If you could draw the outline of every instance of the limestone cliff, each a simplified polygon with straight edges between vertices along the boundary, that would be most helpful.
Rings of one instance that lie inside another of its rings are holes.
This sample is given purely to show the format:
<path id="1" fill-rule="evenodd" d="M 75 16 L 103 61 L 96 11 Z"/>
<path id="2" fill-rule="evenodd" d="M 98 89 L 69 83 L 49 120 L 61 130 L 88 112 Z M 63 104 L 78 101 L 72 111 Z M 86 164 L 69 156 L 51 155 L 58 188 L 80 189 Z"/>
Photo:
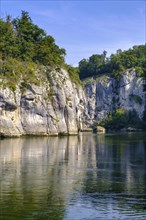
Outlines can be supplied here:
<path id="1" fill-rule="evenodd" d="M 74 84 L 70 79 L 66 70 L 62 70 L 60 71 L 52 72 L 49 82 L 45 79 L 39 87 L 31 83 L 24 89 L 21 88 L 21 83 L 17 85 L 16 91 L 12 91 L 8 88 L 1 86 L 0 91 L 0 135 L 9 136 L 32 135 L 44 135 L 73 134 L 77 134 L 79 130 L 81 130 L 92 125 L 95 120 L 101 120 L 110 112 L 118 108 L 122 108 L 127 111 L 135 109 L 141 119 L 143 115 L 145 102 L 145 94 L 143 91 L 143 77 L 137 77 L 137 74 L 134 70 L 125 72 L 119 81 L 116 80 L 107 76 L 100 77 L 85 85 L 85 90 L 79 85 Z"/>
<path id="2" fill-rule="evenodd" d="M 106 76 L 102 76 L 85 85 L 86 96 L 87 98 L 86 107 L 88 110 L 88 114 L 90 118 L 91 125 L 94 120 L 98 120 L 99 121 L 103 119 L 108 113 L 120 108 L 123 109 L 128 112 L 129 111 L 135 110 L 140 118 L 142 118 L 144 112 L 145 102 L 145 93 L 143 90 L 143 77 L 139 77 L 136 72 L 135 70 L 127 70 L 127 71 L 123 73 L 121 78 L 118 81 L 114 78 Z"/>
<path id="3" fill-rule="evenodd" d="M 22 90 L 20 85 L 18 85 L 16 91 L 12 92 L 9 88 L 0 87 L 0 134 L 6 136 L 33 135 L 47 135 L 70 134 L 77 134 L 78 130 L 82 128 L 83 112 L 84 112 L 86 99 L 82 87 L 71 82 L 68 73 L 64 70 L 60 70 L 62 71 L 52 73 L 50 81 L 43 82 L 41 86 L 37 86 L 32 84 L 28 86 L 26 90 Z"/>

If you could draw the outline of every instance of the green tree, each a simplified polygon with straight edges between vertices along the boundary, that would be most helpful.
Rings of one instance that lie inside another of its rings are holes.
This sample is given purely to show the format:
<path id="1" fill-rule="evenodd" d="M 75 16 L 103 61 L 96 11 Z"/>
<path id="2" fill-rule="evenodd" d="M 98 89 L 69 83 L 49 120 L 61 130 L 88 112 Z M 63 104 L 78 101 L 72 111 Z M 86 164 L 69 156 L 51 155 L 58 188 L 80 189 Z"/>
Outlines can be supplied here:
<path id="1" fill-rule="evenodd" d="M 103 53 L 104 54 L 98 55 L 100 54 L 95 54 L 90 57 L 89 58 L 88 60 L 84 59 L 79 62 L 79 74 L 81 79 L 89 77 L 92 77 L 97 75 L 100 74 L 100 69 L 105 62 L 106 52 L 105 50 Z"/>
<path id="2" fill-rule="evenodd" d="M 64 49 L 60 49 L 55 43 L 55 41 L 53 37 L 51 36 L 47 36 L 41 40 L 36 46 L 36 55 L 35 59 L 39 62 L 45 65 L 53 66 L 56 65 L 62 65 L 64 62 L 64 57 L 66 53 Z"/>
<path id="3" fill-rule="evenodd" d="M 16 38 L 15 33 L 13 29 L 13 24 L 12 24 L 10 16 L 7 16 L 6 21 L 2 21 L 4 20 L 0 19 L 0 51 L 2 59 L 6 59 L 10 56 L 15 56 L 15 55 L 17 52 L 17 47 L 15 46 L 16 44 Z"/>
<path id="4" fill-rule="evenodd" d="M 125 109 L 117 109 L 114 113 L 110 114 L 104 119 L 100 122 L 100 126 L 101 125 L 108 129 L 115 129 L 117 130 L 123 128 L 127 126 L 127 116 L 124 110 Z"/>
<path id="5" fill-rule="evenodd" d="M 12 20 L 11 20 L 10 16 L 6 17 L 6 21 L 0 19 L 0 27 L 1 31 L 0 36 L 0 57 L 3 59 L 7 59 L 8 57 L 17 58 L 18 60 L 25 61 L 33 61 L 33 62 L 45 65 L 49 65 L 52 67 L 63 65 L 65 61 L 64 60 L 66 53 L 64 49 L 55 44 L 55 41 L 53 37 L 46 34 L 44 30 L 40 28 L 32 22 L 32 20 L 28 12 L 24 11 L 22 11 L 20 18 L 18 17 Z"/>
<path id="6" fill-rule="evenodd" d="M 123 71 L 127 69 L 134 68 L 138 70 L 142 71 L 142 68 L 146 68 L 146 43 L 145 45 L 133 46 L 133 48 L 126 51 L 122 51 L 121 49 L 117 49 L 116 54 L 111 54 L 111 55 L 108 59 L 106 56 L 106 51 L 103 51 L 103 54 L 99 55 L 100 54 L 95 54 L 90 57 L 88 58 L 90 59 L 84 59 L 79 62 L 79 75 L 81 79 L 83 79 L 89 77 L 97 76 L 103 74 L 108 74 L 119 79 L 121 76 Z M 138 73 L 138 75 L 142 75 L 140 74 Z"/>
<path id="7" fill-rule="evenodd" d="M 81 79 L 91 76 L 89 75 L 88 66 L 88 60 L 84 59 L 82 59 L 79 63 L 79 75 Z"/>
<path id="8" fill-rule="evenodd" d="M 18 58 L 20 58 L 23 60 L 32 60 L 35 55 L 35 45 L 45 36 L 46 36 L 45 32 L 36 25 L 33 24 L 28 12 L 22 11 L 21 17 L 19 18 L 14 19 L 13 22 L 14 28 L 16 33 L 18 49 L 19 49 L 19 53 L 17 54 Z"/>

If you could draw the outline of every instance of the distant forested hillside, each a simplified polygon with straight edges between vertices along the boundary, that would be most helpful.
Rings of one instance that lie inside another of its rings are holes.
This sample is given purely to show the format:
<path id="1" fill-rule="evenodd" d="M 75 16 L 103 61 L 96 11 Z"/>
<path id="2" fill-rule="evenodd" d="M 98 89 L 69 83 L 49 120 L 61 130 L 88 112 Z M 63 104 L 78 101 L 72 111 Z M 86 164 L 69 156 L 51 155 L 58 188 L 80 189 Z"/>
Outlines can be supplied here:
<path id="1" fill-rule="evenodd" d="M 142 74 L 142 69 L 146 67 L 146 43 L 145 45 L 133 46 L 133 48 L 126 51 L 118 50 L 117 50 L 116 54 L 111 54 L 110 58 L 106 57 L 107 53 L 105 50 L 102 54 L 95 54 L 88 58 L 90 59 L 82 59 L 79 63 L 79 75 L 81 79 L 83 79 L 89 77 L 95 77 L 102 74 L 112 74 L 117 77 L 125 70 L 131 68 L 136 68 L 140 74 L 141 72 Z"/>

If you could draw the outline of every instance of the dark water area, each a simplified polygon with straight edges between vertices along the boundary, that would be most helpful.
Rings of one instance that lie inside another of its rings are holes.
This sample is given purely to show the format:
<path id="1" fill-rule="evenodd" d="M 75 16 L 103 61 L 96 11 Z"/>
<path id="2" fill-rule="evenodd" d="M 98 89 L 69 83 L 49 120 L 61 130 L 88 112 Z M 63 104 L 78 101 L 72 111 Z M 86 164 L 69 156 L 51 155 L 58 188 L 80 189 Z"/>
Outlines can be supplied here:
<path id="1" fill-rule="evenodd" d="M 99 135 L 86 133 L 78 136 L 62 137 L 36 137 L 8 139 L 0 140 L 0 220 L 93 220 L 100 219 L 105 220 L 122 219 L 146 219 L 146 133 L 108 134 L 103 134 Z"/>

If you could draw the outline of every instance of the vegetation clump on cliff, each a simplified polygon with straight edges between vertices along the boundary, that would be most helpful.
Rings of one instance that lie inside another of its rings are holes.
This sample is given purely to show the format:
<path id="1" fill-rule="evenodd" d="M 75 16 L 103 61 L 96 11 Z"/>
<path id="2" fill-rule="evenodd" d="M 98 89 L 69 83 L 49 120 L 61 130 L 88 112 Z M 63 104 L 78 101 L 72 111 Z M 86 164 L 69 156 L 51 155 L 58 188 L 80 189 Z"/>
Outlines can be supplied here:
<path id="1" fill-rule="evenodd" d="M 129 127 L 132 128 L 138 129 L 142 129 L 146 128 L 146 123 L 144 119 L 140 119 L 137 113 L 134 109 L 131 111 L 127 112 L 123 109 L 119 108 L 121 109 L 116 109 L 113 113 L 109 113 L 107 117 L 105 117 L 102 121 L 94 123 L 96 124 L 94 125 L 99 125 L 105 127 L 107 129 L 111 130 L 115 130 L 128 129 Z"/>

